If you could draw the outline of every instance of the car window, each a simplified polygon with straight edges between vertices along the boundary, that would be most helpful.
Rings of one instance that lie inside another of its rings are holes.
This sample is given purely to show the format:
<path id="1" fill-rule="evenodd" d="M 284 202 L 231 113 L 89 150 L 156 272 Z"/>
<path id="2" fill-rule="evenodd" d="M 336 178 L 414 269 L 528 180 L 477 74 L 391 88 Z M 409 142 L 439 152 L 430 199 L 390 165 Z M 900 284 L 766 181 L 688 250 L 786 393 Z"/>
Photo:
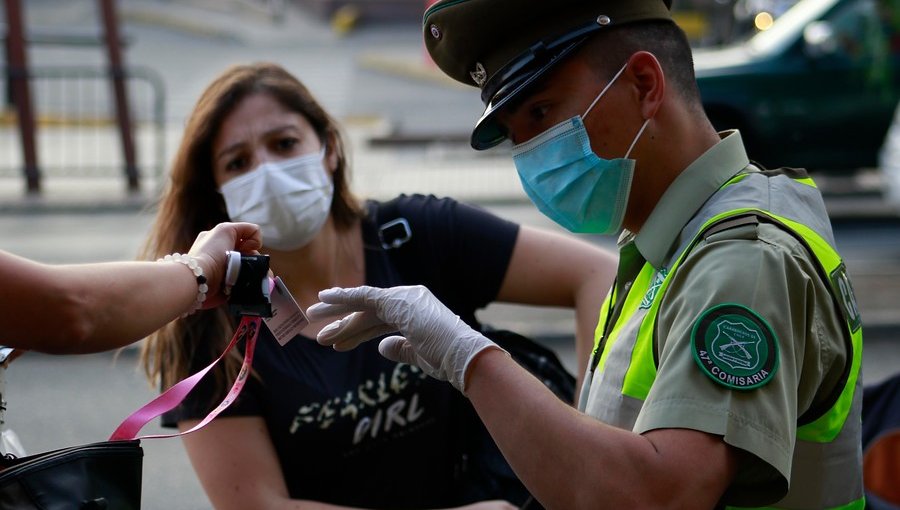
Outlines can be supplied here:
<path id="1" fill-rule="evenodd" d="M 839 1 L 837 0 L 802 0 L 777 19 L 771 28 L 756 35 L 748 42 L 754 52 L 766 54 L 780 52 L 787 46 L 797 41 L 802 35 L 804 28 L 810 23 L 819 19 Z"/>
<path id="2" fill-rule="evenodd" d="M 828 22 L 833 31 L 833 36 L 836 42 L 835 51 L 837 55 L 856 62 L 864 61 L 868 62 L 875 58 L 878 53 L 882 52 L 886 43 L 876 12 L 876 0 L 858 0 L 847 3 L 831 12 L 824 21 Z"/>
<path id="3" fill-rule="evenodd" d="M 888 52 L 895 57 L 900 56 L 900 0 L 880 0 L 877 5 L 878 17 L 888 43 Z"/>
<path id="4" fill-rule="evenodd" d="M 900 16 L 900 0 L 854 0 L 830 12 L 826 20 L 833 32 L 834 43 L 834 52 L 826 57 L 834 61 L 839 59 L 864 72 L 865 86 L 870 90 L 890 91 L 894 86 L 893 82 L 900 53 L 898 42 L 898 16 Z"/>

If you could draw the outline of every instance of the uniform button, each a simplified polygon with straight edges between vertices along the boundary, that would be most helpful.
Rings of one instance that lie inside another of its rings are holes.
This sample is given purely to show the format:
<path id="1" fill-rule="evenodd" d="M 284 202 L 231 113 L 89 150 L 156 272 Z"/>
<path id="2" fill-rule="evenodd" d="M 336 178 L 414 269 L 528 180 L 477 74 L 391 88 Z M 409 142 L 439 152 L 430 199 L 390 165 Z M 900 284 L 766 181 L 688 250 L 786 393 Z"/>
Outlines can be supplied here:
<path id="1" fill-rule="evenodd" d="M 436 39 L 440 39 L 441 37 L 441 32 L 437 25 L 433 24 L 430 27 L 430 31 L 433 38 Z"/>
<path id="2" fill-rule="evenodd" d="M 606 15 L 601 15 L 597 17 L 596 22 L 598 25 L 605 26 L 609 25 L 612 21 L 610 17 Z"/>

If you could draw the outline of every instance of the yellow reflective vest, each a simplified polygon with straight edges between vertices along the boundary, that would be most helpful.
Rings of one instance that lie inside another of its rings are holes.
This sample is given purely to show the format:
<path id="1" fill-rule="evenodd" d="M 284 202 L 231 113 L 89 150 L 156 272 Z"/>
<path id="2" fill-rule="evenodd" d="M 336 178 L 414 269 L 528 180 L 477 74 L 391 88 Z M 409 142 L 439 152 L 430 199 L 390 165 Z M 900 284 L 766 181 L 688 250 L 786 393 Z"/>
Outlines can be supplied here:
<path id="1" fill-rule="evenodd" d="M 657 372 L 655 347 L 656 321 L 663 296 L 682 262 L 696 244 L 710 233 L 753 222 L 769 222 L 792 234 L 805 246 L 818 265 L 820 278 L 827 283 L 846 324 L 845 346 L 850 353 L 843 383 L 827 401 L 831 405 L 802 411 L 797 424 L 790 488 L 787 496 L 771 508 L 812 509 L 864 509 L 861 467 L 860 431 L 862 331 L 860 317 L 843 261 L 830 242 L 830 227 L 808 208 L 792 206 L 818 194 L 812 179 L 765 172 L 740 173 L 726 183 L 704 206 L 689 225 L 694 227 L 671 259 L 667 269 L 658 270 L 646 262 L 629 286 L 619 289 L 615 284 L 601 309 L 595 341 L 596 347 L 582 393 L 580 406 L 583 411 L 613 426 L 631 430 L 656 377 Z M 779 201 L 784 207 L 763 207 L 773 186 L 784 192 L 796 194 L 796 200 Z M 614 302 L 620 312 L 610 320 Z M 604 389 L 598 394 L 592 394 L 599 387 Z"/>

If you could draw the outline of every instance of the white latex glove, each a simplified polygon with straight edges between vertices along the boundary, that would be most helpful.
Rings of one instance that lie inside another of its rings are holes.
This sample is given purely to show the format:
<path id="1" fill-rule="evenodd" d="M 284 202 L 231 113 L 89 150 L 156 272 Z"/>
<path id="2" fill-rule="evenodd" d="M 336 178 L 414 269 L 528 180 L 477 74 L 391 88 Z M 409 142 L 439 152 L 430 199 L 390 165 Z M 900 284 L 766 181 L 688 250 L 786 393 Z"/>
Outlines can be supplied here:
<path id="1" fill-rule="evenodd" d="M 337 351 L 351 350 L 363 342 L 384 334 L 399 331 L 401 336 L 396 335 L 385 338 L 379 343 L 379 352 L 388 359 L 417 366 L 434 378 L 447 381 L 464 393 L 466 370 L 473 359 L 484 349 L 500 347 L 474 330 L 444 305 L 424 286 L 395 287 L 386 289 L 364 286 L 353 288 L 333 288 L 319 292 L 320 302 L 307 309 L 307 317 L 312 321 L 347 315 L 322 329 L 316 338 L 319 344 L 332 346 Z"/>

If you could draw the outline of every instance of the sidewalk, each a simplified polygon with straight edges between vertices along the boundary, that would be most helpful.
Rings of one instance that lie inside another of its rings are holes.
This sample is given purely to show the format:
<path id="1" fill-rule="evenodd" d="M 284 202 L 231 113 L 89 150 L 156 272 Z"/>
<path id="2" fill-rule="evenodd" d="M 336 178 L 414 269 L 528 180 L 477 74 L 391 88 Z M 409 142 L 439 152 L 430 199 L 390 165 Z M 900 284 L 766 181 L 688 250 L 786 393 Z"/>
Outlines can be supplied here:
<path id="1" fill-rule="evenodd" d="M 527 198 L 522 190 L 510 157 L 505 152 L 479 153 L 465 145 L 453 144 L 424 144 L 411 148 L 372 148 L 368 139 L 384 134 L 383 121 L 363 122 L 357 120 L 343 121 L 352 161 L 351 179 L 354 191 L 365 198 L 386 199 L 404 191 L 453 196 L 463 200 L 481 203 L 527 203 Z M 83 213 L 101 213 L 113 211 L 137 211 L 152 205 L 158 197 L 165 178 L 165 172 L 161 180 L 153 175 L 143 176 L 139 193 L 128 193 L 124 175 L 79 178 L 45 174 L 42 179 L 42 191 L 38 196 L 24 193 L 24 179 L 16 177 L 0 178 L 0 214 Z M 172 154 L 180 141 L 180 127 L 169 124 L 166 145 Z"/>
<path id="2" fill-rule="evenodd" d="M 484 205 L 509 204 L 531 204 L 522 189 L 508 151 L 501 148 L 486 152 L 476 152 L 463 143 L 420 143 L 398 147 L 373 145 L 371 139 L 385 137 L 384 121 L 362 122 L 353 119 L 343 122 L 348 137 L 353 165 L 351 175 L 353 189 L 362 197 L 381 199 L 390 198 L 400 192 L 434 193 Z M 0 214 L 99 213 L 115 211 L 139 211 L 154 205 L 165 179 L 165 170 L 162 181 L 152 174 L 142 178 L 140 192 L 127 192 L 124 176 L 92 177 L 79 178 L 48 175 L 42 179 L 42 191 L 38 196 L 24 193 L 24 181 L 20 178 L 0 178 Z M 900 221 L 900 211 L 882 198 L 880 177 L 877 172 L 869 171 L 853 176 L 832 176 L 814 173 L 813 177 L 822 191 L 832 221 Z M 173 152 L 180 139 L 180 130 L 170 125 L 167 136 L 168 151 Z"/>

